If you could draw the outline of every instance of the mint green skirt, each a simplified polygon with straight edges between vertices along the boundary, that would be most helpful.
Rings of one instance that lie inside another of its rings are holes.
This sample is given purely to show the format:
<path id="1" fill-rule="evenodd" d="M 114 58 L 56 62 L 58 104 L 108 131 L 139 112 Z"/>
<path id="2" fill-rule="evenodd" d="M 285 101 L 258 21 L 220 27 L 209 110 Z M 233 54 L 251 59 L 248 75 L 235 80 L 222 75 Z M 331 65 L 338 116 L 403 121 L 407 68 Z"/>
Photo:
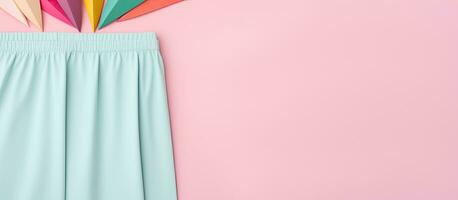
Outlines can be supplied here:
<path id="1" fill-rule="evenodd" d="M 0 200 L 173 200 L 177 199 L 170 127 L 163 65 L 156 38 L 154 33 L 96 34 L 52 33 L 0 33 Z"/>

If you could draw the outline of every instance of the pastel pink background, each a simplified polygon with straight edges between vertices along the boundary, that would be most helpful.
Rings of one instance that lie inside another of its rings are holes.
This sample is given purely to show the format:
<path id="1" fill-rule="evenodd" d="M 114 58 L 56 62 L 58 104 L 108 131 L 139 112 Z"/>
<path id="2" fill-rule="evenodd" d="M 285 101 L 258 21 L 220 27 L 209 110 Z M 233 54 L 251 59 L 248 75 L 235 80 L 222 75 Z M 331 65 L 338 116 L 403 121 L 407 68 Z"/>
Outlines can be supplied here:
<path id="1" fill-rule="evenodd" d="M 165 60 L 175 148 L 179 195 L 181 200 L 409 200 L 458 200 L 458 0 L 387 0 L 379 1 L 357 0 L 294 0 L 284 1 L 262 0 L 190 0 L 128 22 L 112 24 L 101 32 L 156 31 L 160 39 Z M 0 31 L 32 31 L 1 12 Z M 45 14 L 45 31 L 74 31 L 70 28 Z M 84 32 L 91 30 L 85 17 Z"/>

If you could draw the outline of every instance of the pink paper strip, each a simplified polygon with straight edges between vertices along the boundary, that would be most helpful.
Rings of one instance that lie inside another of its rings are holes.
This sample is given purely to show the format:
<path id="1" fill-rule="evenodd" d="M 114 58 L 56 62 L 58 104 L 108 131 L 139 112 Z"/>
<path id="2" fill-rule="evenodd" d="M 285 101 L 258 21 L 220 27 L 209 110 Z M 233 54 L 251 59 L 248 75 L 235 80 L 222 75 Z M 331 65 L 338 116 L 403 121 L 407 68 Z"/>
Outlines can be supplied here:
<path id="1" fill-rule="evenodd" d="M 71 26 L 73 26 L 72 22 L 69 20 L 64 11 L 57 1 L 58 0 L 41 0 L 41 5 L 43 10 L 61 21 Z"/>

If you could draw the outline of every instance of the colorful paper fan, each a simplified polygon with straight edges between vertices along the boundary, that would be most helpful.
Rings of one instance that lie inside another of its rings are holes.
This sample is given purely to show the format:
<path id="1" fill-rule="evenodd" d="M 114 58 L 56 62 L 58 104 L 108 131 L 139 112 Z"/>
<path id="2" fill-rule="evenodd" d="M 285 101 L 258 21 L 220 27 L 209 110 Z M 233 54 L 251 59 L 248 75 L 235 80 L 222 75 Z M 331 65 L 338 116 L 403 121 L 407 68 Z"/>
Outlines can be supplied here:
<path id="1" fill-rule="evenodd" d="M 26 25 L 28 25 L 26 18 L 24 16 L 19 9 L 14 1 L 15 0 L 0 0 L 0 8 L 4 10 L 7 13 L 22 23 Z"/>
<path id="2" fill-rule="evenodd" d="M 40 29 L 43 30 L 42 14 L 41 10 L 48 13 L 52 16 L 65 23 L 76 28 L 76 29 L 81 30 L 82 17 L 82 0 L 0 0 L 0 9 L 4 10 L 19 21 L 24 24 L 28 25 L 27 20 Z M 94 32 L 98 29 L 102 28 L 117 20 L 122 21 L 137 17 L 145 14 L 168 6 L 182 1 L 184 0 L 84 0 L 84 7 L 86 8 L 92 29 Z"/>
<path id="3" fill-rule="evenodd" d="M 41 30 L 43 30 L 42 21 L 42 15 L 41 11 L 40 0 L 15 0 L 15 2 L 18 7 L 28 20 L 37 27 Z"/>

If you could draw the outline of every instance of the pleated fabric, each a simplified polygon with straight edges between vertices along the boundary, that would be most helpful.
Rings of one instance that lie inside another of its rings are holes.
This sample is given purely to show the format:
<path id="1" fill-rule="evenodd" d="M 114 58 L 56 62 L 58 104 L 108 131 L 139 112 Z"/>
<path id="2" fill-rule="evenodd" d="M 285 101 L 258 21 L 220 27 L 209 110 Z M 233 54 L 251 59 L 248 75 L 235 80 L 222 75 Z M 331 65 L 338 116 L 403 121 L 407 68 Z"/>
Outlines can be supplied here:
<path id="1" fill-rule="evenodd" d="M 154 33 L 95 34 L 50 33 L 0 33 L 0 200 L 173 200 L 177 199 L 170 127 L 163 65 L 156 38 Z"/>

